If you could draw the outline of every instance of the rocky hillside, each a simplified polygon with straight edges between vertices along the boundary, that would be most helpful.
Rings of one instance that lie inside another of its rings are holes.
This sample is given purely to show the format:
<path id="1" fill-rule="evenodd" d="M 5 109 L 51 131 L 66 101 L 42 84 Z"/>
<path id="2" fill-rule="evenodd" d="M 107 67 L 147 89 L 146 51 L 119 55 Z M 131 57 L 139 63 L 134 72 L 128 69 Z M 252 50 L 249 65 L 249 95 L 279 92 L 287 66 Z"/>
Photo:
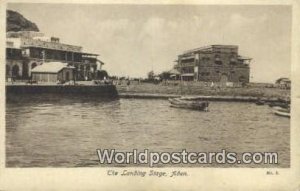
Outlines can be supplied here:
<path id="1" fill-rule="evenodd" d="M 39 30 L 36 24 L 30 21 L 24 17 L 19 13 L 14 11 L 8 10 L 7 11 L 7 22 L 6 31 L 39 31 Z"/>

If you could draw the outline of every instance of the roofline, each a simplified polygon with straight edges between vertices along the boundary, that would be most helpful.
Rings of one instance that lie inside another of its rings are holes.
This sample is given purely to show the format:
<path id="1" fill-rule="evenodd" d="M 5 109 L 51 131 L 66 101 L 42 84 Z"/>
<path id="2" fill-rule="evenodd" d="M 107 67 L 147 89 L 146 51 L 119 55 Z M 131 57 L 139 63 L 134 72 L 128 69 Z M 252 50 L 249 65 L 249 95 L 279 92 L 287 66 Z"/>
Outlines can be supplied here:
<path id="1" fill-rule="evenodd" d="M 80 53 L 84 55 L 88 55 L 99 56 L 99 54 L 89 53 L 79 51 L 65 50 L 51 48 L 47 47 L 43 47 L 31 45 L 22 45 L 21 47 L 27 48 L 31 47 L 44 49 L 53 50 L 57 50 L 65 52 L 67 52 Z"/>
<path id="2" fill-rule="evenodd" d="M 51 50 L 57 50 L 66 52 L 70 52 L 83 53 L 81 51 L 77 51 L 69 50 L 56 49 L 52 48 L 39 46 L 31 45 L 21 45 L 22 48 L 28 48 L 32 47 L 35 48 L 39 48 Z"/>
<path id="3" fill-rule="evenodd" d="M 214 44 L 216 45 L 210 45 L 197 48 L 187 50 L 182 53 L 185 54 L 198 51 L 204 50 L 210 48 L 221 46 L 222 48 L 222 46 L 225 47 L 231 47 L 238 48 L 238 45 L 224 45 L 218 44 L 220 45 Z"/>
<path id="4" fill-rule="evenodd" d="M 24 40 L 22 41 L 26 40 L 25 41 L 27 40 L 43 42 L 47 43 L 51 43 L 58 44 L 66 46 L 71 46 L 82 49 L 83 47 L 78 45 L 74 45 L 65 43 L 57 42 L 47 41 L 39 40 L 31 38 L 25 37 L 6 37 L 6 40 L 13 39 L 20 39 L 21 41 Z M 45 37 L 54 38 L 50 36 L 42 36 Z M 24 45 L 27 46 L 32 46 L 30 45 Z M 55 38 L 60 38 L 58 37 L 54 37 Z"/>
<path id="5" fill-rule="evenodd" d="M 104 65 L 105 63 L 99 59 L 96 60 L 101 64 Z"/>
<path id="6" fill-rule="evenodd" d="M 286 80 L 284 79 L 291 80 L 287 77 L 282 77 L 277 79 L 278 80 Z"/>

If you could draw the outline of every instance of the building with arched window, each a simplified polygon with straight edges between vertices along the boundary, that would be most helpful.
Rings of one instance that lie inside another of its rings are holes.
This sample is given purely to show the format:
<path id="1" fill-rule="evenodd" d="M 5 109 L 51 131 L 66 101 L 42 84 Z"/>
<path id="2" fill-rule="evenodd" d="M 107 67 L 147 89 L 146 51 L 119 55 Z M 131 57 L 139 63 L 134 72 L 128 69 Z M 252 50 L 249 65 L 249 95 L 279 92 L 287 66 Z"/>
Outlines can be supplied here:
<path id="1" fill-rule="evenodd" d="M 97 70 L 101 70 L 101 66 L 105 64 L 98 59 L 99 54 L 88 53 L 83 51 L 81 46 L 78 46 L 61 43 L 58 38 L 52 37 L 46 37 L 43 33 L 32 31 L 21 31 L 17 32 L 7 32 L 6 45 L 6 78 L 23 79 L 31 79 L 32 75 L 31 73 L 33 69 L 43 63 L 52 62 L 62 62 L 66 63 L 70 66 L 74 66 L 76 70 L 76 80 L 89 80 L 93 79 L 96 75 Z"/>
<path id="2" fill-rule="evenodd" d="M 210 45 L 212 46 L 202 47 L 186 51 L 182 54 L 178 56 L 177 62 L 174 67 L 176 69 L 180 72 L 180 76 L 182 80 L 189 81 L 195 81 L 218 82 L 224 83 L 229 82 L 237 82 L 248 83 L 250 75 L 250 69 L 249 65 L 252 58 L 243 57 L 238 54 L 238 46 L 232 45 Z"/>

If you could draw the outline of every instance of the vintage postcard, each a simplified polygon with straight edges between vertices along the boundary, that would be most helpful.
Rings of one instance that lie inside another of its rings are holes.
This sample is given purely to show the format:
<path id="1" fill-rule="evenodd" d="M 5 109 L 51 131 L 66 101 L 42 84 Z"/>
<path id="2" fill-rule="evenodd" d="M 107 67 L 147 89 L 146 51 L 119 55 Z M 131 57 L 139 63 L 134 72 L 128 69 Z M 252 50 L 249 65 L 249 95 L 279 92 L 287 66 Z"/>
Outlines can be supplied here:
<path id="1" fill-rule="evenodd" d="M 120 190 L 229 190 L 300 190 L 300 172 L 299 87 L 300 2 L 296 1 L 197 1 L 80 1 L 7 1 L 1 2 L 1 134 L 1 153 L 0 190 Z"/>

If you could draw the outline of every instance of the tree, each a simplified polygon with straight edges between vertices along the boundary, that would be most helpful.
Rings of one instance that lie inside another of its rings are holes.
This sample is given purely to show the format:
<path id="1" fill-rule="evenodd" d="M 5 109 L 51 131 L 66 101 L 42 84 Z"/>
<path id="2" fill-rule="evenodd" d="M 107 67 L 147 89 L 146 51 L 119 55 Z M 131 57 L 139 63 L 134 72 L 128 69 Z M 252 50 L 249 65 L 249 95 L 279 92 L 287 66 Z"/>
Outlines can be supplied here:
<path id="1" fill-rule="evenodd" d="M 163 72 L 159 75 L 162 80 L 168 80 L 172 77 L 169 77 L 172 75 L 168 72 Z"/>
<path id="2" fill-rule="evenodd" d="M 155 72 L 151 71 L 147 74 L 149 80 L 154 80 L 154 73 Z"/>
<path id="3" fill-rule="evenodd" d="M 104 78 L 108 78 L 108 74 L 107 71 L 103 70 L 99 70 L 101 71 L 97 71 L 97 79 L 103 80 Z"/>

